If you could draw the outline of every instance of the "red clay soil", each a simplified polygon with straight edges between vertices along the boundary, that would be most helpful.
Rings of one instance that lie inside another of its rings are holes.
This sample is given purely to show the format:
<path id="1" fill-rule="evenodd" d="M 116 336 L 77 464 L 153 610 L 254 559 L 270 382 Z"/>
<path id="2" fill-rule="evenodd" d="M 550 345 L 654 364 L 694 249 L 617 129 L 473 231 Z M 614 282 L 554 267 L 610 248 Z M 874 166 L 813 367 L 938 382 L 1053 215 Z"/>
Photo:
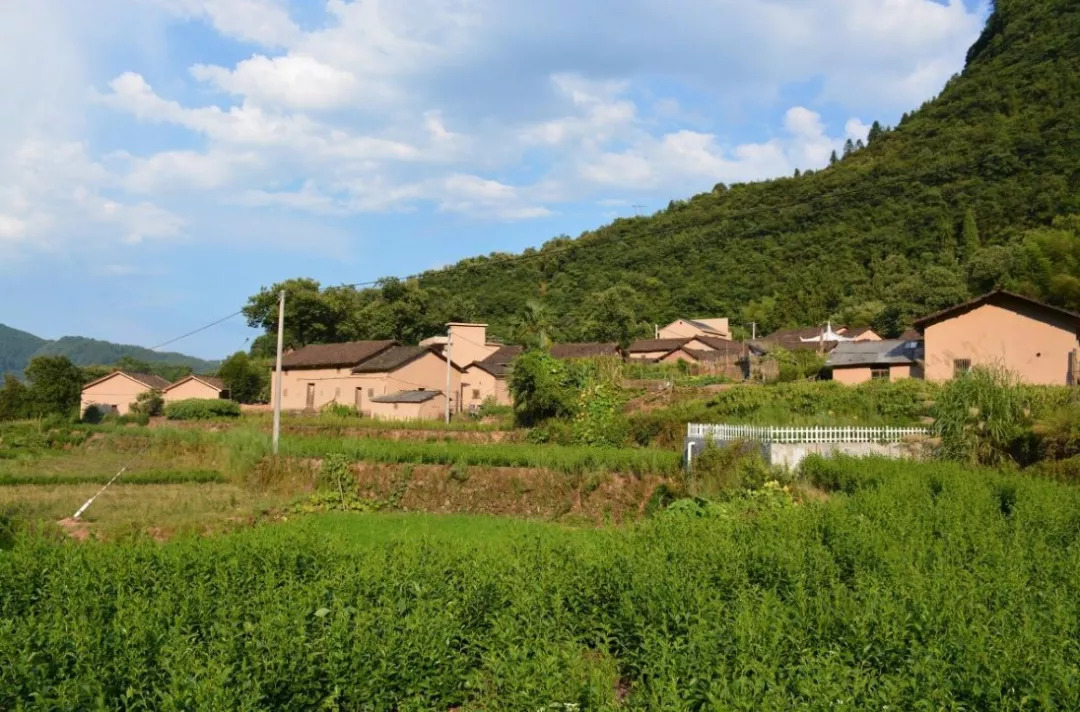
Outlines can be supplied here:
<path id="1" fill-rule="evenodd" d="M 68 517 L 57 522 L 58 525 L 65 530 L 70 537 L 78 541 L 86 541 L 90 536 L 90 525 L 83 521 Z"/>

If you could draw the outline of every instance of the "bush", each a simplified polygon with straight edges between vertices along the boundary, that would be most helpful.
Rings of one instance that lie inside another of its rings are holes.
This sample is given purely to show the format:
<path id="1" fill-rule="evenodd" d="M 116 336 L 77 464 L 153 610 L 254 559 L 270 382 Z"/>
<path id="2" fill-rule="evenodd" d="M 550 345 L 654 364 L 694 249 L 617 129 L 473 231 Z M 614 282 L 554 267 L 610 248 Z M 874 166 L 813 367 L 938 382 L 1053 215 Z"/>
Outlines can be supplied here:
<path id="1" fill-rule="evenodd" d="M 113 411 L 105 406 L 90 404 L 84 411 L 82 415 L 81 422 L 88 424 L 100 424 Z"/>
<path id="2" fill-rule="evenodd" d="M 944 386 L 932 410 L 934 420 L 933 430 L 941 440 L 939 451 L 943 457 L 972 464 L 998 465 L 1011 460 L 1013 447 L 1022 435 L 1029 420 L 1029 412 L 1025 407 L 1024 393 L 1019 387 L 1016 378 L 1005 370 L 982 367 L 976 367 L 966 374 L 950 381 Z"/>
<path id="3" fill-rule="evenodd" d="M 733 491 L 759 489 L 767 482 L 785 477 L 782 472 L 770 467 L 765 461 L 759 446 L 749 442 L 735 442 L 720 447 L 708 440 L 703 450 L 694 460 L 687 479 L 687 490 L 691 495 L 712 499 L 722 499 L 728 497 Z"/>
<path id="4" fill-rule="evenodd" d="M 1080 454 L 1080 403 L 1072 402 L 1055 410 L 1039 419 L 1033 426 L 1033 431 L 1039 442 L 1039 454 L 1043 457 L 1054 459 L 1070 458 Z"/>
<path id="5" fill-rule="evenodd" d="M 330 402 L 320 408 L 320 414 L 343 418 L 356 417 L 360 417 L 360 413 L 356 408 L 334 402 Z"/>
<path id="6" fill-rule="evenodd" d="M 135 415 L 158 416 L 162 414 L 164 406 L 164 401 L 161 392 L 155 389 L 142 392 L 138 395 L 135 402 L 130 405 L 130 412 Z"/>
<path id="7" fill-rule="evenodd" d="M 221 418 L 231 418 L 240 416 L 241 412 L 239 404 L 231 400 L 209 399 L 189 399 L 170 403 L 165 408 L 165 416 L 171 420 L 207 420 Z"/>

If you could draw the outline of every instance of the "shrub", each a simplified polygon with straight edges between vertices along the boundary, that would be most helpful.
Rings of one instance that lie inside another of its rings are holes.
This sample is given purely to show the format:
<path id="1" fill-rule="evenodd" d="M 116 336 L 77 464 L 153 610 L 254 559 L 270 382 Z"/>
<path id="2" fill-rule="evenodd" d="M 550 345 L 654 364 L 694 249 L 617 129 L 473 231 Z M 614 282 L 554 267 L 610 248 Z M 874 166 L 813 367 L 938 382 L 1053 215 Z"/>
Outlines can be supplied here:
<path id="1" fill-rule="evenodd" d="M 535 349 L 526 352 L 515 361 L 508 385 L 514 401 L 515 422 L 527 428 L 548 419 L 571 416 L 576 412 L 577 395 L 570 379 L 570 373 L 566 361 L 555 359 L 546 351 Z"/>
<path id="2" fill-rule="evenodd" d="M 171 420 L 203 420 L 238 417 L 241 413 L 240 406 L 232 400 L 204 399 L 189 399 L 169 403 L 165 409 L 165 416 Z"/>
<path id="3" fill-rule="evenodd" d="M 1034 433 L 1039 440 L 1039 454 L 1046 458 L 1055 459 L 1069 458 L 1080 454 L 1080 403 L 1073 402 L 1056 409 L 1038 420 L 1033 427 Z"/>
<path id="4" fill-rule="evenodd" d="M 766 482 L 784 477 L 781 472 L 770 467 L 765 461 L 759 446 L 749 442 L 735 442 L 720 447 L 708 440 L 703 450 L 694 460 L 687 479 L 687 490 L 691 495 L 712 499 L 726 498 L 732 491 L 761 488 Z"/>
<path id="5" fill-rule="evenodd" d="M 154 416 L 159 416 L 163 413 L 164 401 L 161 392 L 155 389 L 151 389 L 143 392 L 138 395 L 135 402 L 130 405 L 130 412 L 137 415 Z"/>
<path id="6" fill-rule="evenodd" d="M 360 412 L 354 407 L 349 406 L 338 403 L 335 401 L 328 403 L 320 408 L 320 414 L 343 418 L 360 417 Z"/>
<path id="7" fill-rule="evenodd" d="M 84 411 L 81 419 L 83 423 L 90 424 L 100 424 L 112 411 L 105 406 L 90 404 Z"/>
<path id="8" fill-rule="evenodd" d="M 983 367 L 976 367 L 966 374 L 950 381 L 944 386 L 931 412 L 934 418 L 934 431 L 941 440 L 939 451 L 943 457 L 972 464 L 997 465 L 1012 459 L 1010 452 L 1029 420 L 1029 411 L 1025 408 L 1024 395 L 1015 377 L 1003 370 Z"/>

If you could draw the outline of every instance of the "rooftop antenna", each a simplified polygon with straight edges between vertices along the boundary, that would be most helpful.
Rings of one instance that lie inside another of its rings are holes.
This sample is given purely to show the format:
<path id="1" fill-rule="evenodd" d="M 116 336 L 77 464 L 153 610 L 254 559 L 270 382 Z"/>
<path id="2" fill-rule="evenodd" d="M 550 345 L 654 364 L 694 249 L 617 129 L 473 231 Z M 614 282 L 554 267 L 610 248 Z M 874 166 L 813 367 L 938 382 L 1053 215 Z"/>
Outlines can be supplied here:
<path id="1" fill-rule="evenodd" d="M 635 211 L 635 215 L 640 216 L 642 211 L 645 207 L 645 204 L 636 203 L 631 206 Z"/>

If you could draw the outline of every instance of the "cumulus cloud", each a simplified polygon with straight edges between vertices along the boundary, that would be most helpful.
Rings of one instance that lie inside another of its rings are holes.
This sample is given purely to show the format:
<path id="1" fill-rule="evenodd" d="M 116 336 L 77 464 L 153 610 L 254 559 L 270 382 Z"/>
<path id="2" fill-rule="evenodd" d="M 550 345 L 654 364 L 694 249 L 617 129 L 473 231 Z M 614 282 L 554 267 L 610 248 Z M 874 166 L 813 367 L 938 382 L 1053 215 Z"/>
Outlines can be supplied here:
<path id="1" fill-rule="evenodd" d="M 969 10 L 961 0 L 763 0 L 749 4 L 740 0 L 626 0 L 599 34 L 590 4 L 560 0 L 543 3 L 495 0 L 415 0 L 411 2 L 325 0 L 315 20 L 300 24 L 287 0 L 100 0 L 119 14 L 145 14 L 147 26 L 163 28 L 178 20 L 201 22 L 226 42 L 240 43 L 231 62 L 210 54 L 186 66 L 171 66 L 161 57 L 102 76 L 81 53 L 104 52 L 80 33 L 90 15 L 70 14 L 58 0 L 0 7 L 0 37 L 13 46 L 0 54 L 60 63 L 40 89 L 23 75 L 0 80 L 0 107 L 26 106 L 0 136 L 0 241 L 42 244 L 65 239 L 64 230 L 128 243 L 180 238 L 209 203 L 239 211 L 284 211 L 336 217 L 423 208 L 497 220 L 525 220 L 548 216 L 566 202 L 677 197 L 713 184 L 766 178 L 824 165 L 846 139 L 865 139 L 869 126 L 860 119 L 913 107 L 933 94 L 961 64 L 963 53 L 979 31 L 985 9 Z M 92 87 L 93 101 L 156 138 L 95 151 L 77 117 L 87 115 L 84 97 Z M 812 84 L 821 90 L 778 105 L 785 88 Z M 122 24 L 112 43 L 138 35 Z M 26 37 L 46 38 L 40 52 Z"/>

